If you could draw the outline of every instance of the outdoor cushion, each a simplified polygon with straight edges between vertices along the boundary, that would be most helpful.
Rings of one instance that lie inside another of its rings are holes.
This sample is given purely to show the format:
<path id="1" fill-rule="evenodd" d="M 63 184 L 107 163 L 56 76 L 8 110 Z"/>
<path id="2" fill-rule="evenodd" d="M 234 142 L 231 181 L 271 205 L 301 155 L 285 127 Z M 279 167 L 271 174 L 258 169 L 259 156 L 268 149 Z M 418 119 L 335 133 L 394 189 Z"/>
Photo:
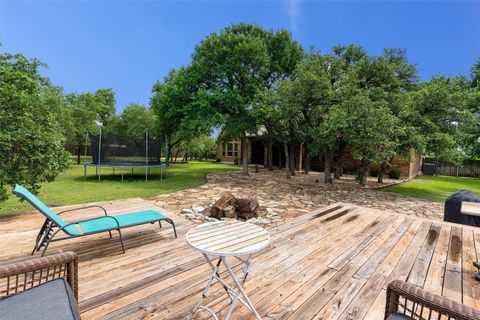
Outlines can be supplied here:
<path id="1" fill-rule="evenodd" d="M 145 210 L 147 211 L 142 211 L 112 216 L 118 221 L 121 228 L 142 224 L 150 222 L 155 222 L 161 219 L 165 219 L 166 217 L 160 213 L 156 211 L 152 210 Z M 111 230 L 118 228 L 116 223 L 114 219 L 108 218 L 100 218 L 92 221 L 80 222 L 79 225 L 81 229 L 84 233 L 88 233 Z"/>
<path id="2" fill-rule="evenodd" d="M 389 320 L 410 320 L 414 319 L 403 314 L 393 313 L 395 314 L 390 314 L 388 318 L 386 319 Z"/>
<path id="3" fill-rule="evenodd" d="M 16 320 L 20 319 L 25 320 L 35 319 L 64 320 L 72 319 L 76 320 L 80 319 L 75 299 L 72 291 L 68 283 L 62 278 L 53 280 L 6 298 L 0 299 L 0 318 L 3 320 Z"/>

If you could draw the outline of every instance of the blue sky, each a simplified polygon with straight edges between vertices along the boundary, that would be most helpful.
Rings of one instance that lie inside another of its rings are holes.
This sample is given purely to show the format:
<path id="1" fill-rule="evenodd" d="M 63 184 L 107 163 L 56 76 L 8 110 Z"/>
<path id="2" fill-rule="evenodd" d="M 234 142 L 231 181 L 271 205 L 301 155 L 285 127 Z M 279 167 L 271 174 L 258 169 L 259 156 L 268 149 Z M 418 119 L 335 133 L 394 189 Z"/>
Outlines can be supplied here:
<path id="1" fill-rule="evenodd" d="M 131 102 L 148 104 L 154 82 L 163 78 L 169 70 L 187 64 L 195 46 L 207 35 L 232 23 L 245 22 L 255 23 L 269 29 L 289 29 L 306 50 L 312 47 L 327 52 L 333 45 L 353 43 L 362 46 L 372 54 L 380 54 L 385 47 L 406 47 L 410 61 L 416 64 L 423 80 L 438 74 L 466 74 L 476 58 L 480 58 L 480 2 L 417 2 L 413 1 L 395 2 L 350 2 L 290 1 L 234 2 L 230 1 L 156 2 L 6 2 L 0 1 L 0 40 L 3 45 L 1 51 L 22 53 L 30 57 L 36 57 L 48 64 L 49 69 L 44 72 L 55 84 L 64 87 L 66 92 L 74 91 L 78 92 L 93 91 L 99 88 L 112 88 L 116 93 L 118 111 Z"/>

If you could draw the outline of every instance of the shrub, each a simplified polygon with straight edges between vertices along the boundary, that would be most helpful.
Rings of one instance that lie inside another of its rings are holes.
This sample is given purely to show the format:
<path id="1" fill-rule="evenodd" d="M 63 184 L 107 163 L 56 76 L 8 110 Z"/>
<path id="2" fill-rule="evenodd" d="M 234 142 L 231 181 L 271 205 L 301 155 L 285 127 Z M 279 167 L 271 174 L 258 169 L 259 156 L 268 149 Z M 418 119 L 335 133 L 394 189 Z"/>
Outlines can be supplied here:
<path id="1" fill-rule="evenodd" d="M 217 157 L 216 160 L 217 163 L 219 163 L 223 160 L 219 157 Z"/>
<path id="2" fill-rule="evenodd" d="M 394 179 L 399 179 L 401 174 L 400 170 L 396 169 L 391 169 L 389 172 L 389 178 Z"/>
<path id="3" fill-rule="evenodd" d="M 374 177 L 378 177 L 379 175 L 379 169 L 377 168 L 374 168 L 370 169 L 370 176 Z"/>

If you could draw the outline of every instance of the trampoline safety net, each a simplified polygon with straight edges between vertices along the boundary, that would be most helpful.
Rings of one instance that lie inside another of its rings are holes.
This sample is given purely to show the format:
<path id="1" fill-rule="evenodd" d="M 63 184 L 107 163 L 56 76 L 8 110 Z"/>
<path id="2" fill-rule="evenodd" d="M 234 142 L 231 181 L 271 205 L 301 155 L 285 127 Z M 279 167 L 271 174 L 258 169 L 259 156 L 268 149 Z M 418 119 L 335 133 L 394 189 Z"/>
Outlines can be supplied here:
<path id="1" fill-rule="evenodd" d="M 146 139 L 145 137 L 141 138 L 116 136 L 114 135 L 106 135 L 102 134 L 100 140 L 98 135 L 91 137 L 92 157 L 92 164 L 94 165 L 98 164 L 129 165 L 157 165 L 161 164 L 161 151 L 162 141 L 150 138 Z M 99 148 L 99 141 L 101 145 Z"/>

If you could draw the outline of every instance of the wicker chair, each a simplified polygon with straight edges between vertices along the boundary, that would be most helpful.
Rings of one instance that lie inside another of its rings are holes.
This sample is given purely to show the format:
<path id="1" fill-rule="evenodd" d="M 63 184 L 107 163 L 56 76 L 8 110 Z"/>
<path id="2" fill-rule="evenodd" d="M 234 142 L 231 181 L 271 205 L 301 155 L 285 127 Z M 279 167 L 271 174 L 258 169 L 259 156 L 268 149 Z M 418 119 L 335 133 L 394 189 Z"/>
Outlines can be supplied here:
<path id="1" fill-rule="evenodd" d="M 476 320 L 480 319 L 480 310 L 470 307 L 441 296 L 428 292 L 417 286 L 396 280 L 390 283 L 387 288 L 387 297 L 385 313 L 385 319 L 393 320 L 394 319 L 416 319 L 423 320 L 437 319 Z"/>
<path id="2" fill-rule="evenodd" d="M 72 252 L 65 252 L 43 257 L 33 258 L 23 261 L 0 265 L 0 309 L 9 311 L 2 312 L 2 316 L 11 316 L 24 319 L 41 319 L 43 314 L 48 314 L 50 319 L 79 319 L 78 308 L 78 256 Z"/>

